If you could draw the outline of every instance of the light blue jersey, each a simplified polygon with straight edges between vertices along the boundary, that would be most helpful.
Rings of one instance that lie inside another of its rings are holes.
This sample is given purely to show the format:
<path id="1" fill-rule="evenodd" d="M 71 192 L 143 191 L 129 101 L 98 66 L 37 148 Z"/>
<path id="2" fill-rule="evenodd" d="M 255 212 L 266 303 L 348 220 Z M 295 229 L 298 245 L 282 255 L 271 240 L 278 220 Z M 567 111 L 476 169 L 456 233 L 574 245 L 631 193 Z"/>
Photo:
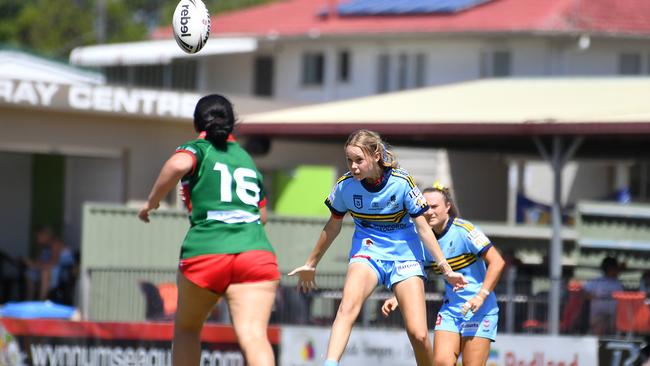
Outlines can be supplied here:
<path id="1" fill-rule="evenodd" d="M 344 216 L 348 211 L 354 219 L 355 227 L 349 258 L 357 257 L 392 261 L 415 260 L 422 261 L 424 257 L 424 250 L 418 235 L 410 218 L 422 215 L 427 209 L 426 201 L 410 175 L 404 170 L 387 168 L 380 182 L 376 185 L 369 184 L 364 181 L 358 181 L 348 172 L 339 179 L 325 202 L 334 215 Z"/>
<path id="2" fill-rule="evenodd" d="M 468 221 L 458 218 L 450 217 L 447 225 L 441 234 L 437 238 L 442 251 L 453 271 L 461 273 L 469 283 L 465 288 L 454 292 L 451 285 L 445 281 L 445 292 L 442 306 L 438 314 L 463 318 L 461 310 L 463 304 L 478 294 L 486 274 L 486 266 L 481 256 L 493 245 L 481 230 Z M 491 292 L 476 313 L 466 315 L 480 317 L 486 315 L 498 314 L 498 307 L 495 294 Z M 426 262 L 435 262 L 427 252 Z M 434 268 L 439 272 L 435 263 Z"/>

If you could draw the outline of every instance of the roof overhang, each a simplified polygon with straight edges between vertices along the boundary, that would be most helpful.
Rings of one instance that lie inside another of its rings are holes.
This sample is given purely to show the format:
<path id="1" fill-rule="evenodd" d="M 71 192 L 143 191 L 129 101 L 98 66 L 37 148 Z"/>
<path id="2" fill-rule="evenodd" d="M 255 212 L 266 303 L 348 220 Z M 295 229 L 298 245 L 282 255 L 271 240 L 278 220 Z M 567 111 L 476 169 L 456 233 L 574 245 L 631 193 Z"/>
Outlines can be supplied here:
<path id="1" fill-rule="evenodd" d="M 7 78 L 47 82 L 55 82 L 71 84 L 78 83 L 102 84 L 106 81 L 104 77 L 101 73 L 86 70 L 66 64 L 41 57 L 35 56 L 22 51 L 10 50 L 0 50 L 0 78 Z"/>
<path id="2" fill-rule="evenodd" d="M 192 58 L 221 54 L 251 53 L 257 50 L 258 42 L 256 38 L 248 37 L 231 37 L 227 38 L 211 38 L 200 52 L 195 54 L 188 54 L 183 52 L 174 40 L 161 40 L 125 43 L 95 45 L 75 48 L 70 55 L 70 64 L 93 67 L 99 67 L 125 65 L 140 65 L 169 64 L 173 59 Z"/>
<path id="3" fill-rule="evenodd" d="M 389 138 L 392 143 L 407 143 L 411 145 L 431 145 L 451 147 L 488 148 L 503 151 L 536 151 L 529 138 L 549 136 L 587 136 L 594 142 L 593 147 L 584 145 L 581 151 L 598 151 L 599 147 L 608 152 L 649 148 L 650 129 L 650 78 L 527 78 L 523 79 L 493 79 L 459 83 L 445 86 L 432 87 L 251 115 L 246 118 L 240 127 L 240 133 L 249 135 L 322 139 L 339 139 L 358 129 L 364 128 L 376 131 Z"/>

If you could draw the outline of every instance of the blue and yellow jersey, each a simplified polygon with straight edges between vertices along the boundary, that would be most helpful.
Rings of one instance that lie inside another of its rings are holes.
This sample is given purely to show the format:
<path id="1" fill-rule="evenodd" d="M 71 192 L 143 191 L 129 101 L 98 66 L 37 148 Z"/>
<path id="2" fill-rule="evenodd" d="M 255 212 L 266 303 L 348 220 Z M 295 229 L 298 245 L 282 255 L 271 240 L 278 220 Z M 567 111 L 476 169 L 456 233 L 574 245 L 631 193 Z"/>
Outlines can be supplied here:
<path id="1" fill-rule="evenodd" d="M 436 236 L 442 251 L 453 270 L 462 274 L 469 283 L 465 288 L 454 292 L 451 285 L 445 281 L 445 291 L 441 313 L 446 312 L 453 316 L 462 317 L 461 310 L 462 305 L 473 297 L 479 292 L 486 274 L 486 265 L 481 256 L 493 245 L 481 230 L 468 221 L 458 218 L 450 217 L 446 227 L 441 234 Z M 494 293 L 490 293 L 476 314 L 492 315 L 498 313 L 498 307 Z M 439 272 L 431 255 L 426 252 L 426 262 L 432 262 L 437 274 Z"/>
<path id="2" fill-rule="evenodd" d="M 334 215 L 343 216 L 349 212 L 355 222 L 355 231 L 353 236 L 350 257 L 359 256 L 387 260 L 424 260 L 424 250 L 413 224 L 410 218 L 422 215 L 427 209 L 426 201 L 410 175 L 405 170 L 388 168 L 384 172 L 382 179 L 377 185 L 368 184 L 364 181 L 358 181 L 348 172 L 339 179 L 325 202 Z"/>

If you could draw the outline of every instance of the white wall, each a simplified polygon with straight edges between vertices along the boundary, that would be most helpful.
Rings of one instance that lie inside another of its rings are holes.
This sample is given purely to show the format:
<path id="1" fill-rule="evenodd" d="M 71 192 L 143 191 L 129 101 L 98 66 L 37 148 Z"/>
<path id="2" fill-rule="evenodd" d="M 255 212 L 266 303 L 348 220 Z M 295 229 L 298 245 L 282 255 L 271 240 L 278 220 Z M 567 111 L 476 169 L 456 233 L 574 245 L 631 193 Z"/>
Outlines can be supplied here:
<path id="1" fill-rule="evenodd" d="M 252 95 L 253 91 L 254 65 L 254 54 L 235 54 L 233 55 L 221 55 L 218 57 L 205 58 L 199 65 L 199 89 L 203 91 L 216 92 L 227 94 Z"/>
<path id="2" fill-rule="evenodd" d="M 27 256 L 31 237 L 30 227 L 31 223 L 31 200 L 32 178 L 32 159 L 30 154 L 0 152 L 0 169 L 3 173 L 3 179 L 0 179 L 0 199 L 2 203 L 0 211 L 0 249 L 12 256 L 19 257 Z"/>
<path id="3" fill-rule="evenodd" d="M 421 53 L 426 55 L 427 67 L 425 85 L 435 85 L 474 79 L 479 76 L 480 43 L 472 40 L 450 40 L 445 37 L 431 40 L 413 40 L 395 39 L 373 40 L 322 40 L 285 43 L 276 50 L 276 98 L 309 102 L 320 102 L 372 95 L 377 93 L 378 63 L 378 55 L 385 54 L 391 55 L 391 85 L 396 89 L 397 81 L 397 58 L 401 53 L 411 56 Z M 322 52 L 325 56 L 325 73 L 323 86 L 305 86 L 301 84 L 302 55 L 307 52 Z M 340 50 L 349 50 L 351 57 L 350 82 L 341 82 L 336 79 L 337 55 Z M 413 79 L 410 84 L 414 85 Z"/>
<path id="4" fill-rule="evenodd" d="M 641 52 L 645 57 L 643 62 L 647 63 L 650 53 L 650 40 L 625 40 L 592 38 L 590 47 L 583 51 L 578 48 L 578 36 L 545 38 L 537 36 L 516 35 L 499 37 L 435 36 L 420 35 L 416 36 L 387 36 L 382 39 L 316 39 L 308 41 L 282 41 L 272 47 L 267 44 L 265 49 L 272 49 L 276 60 L 276 98 L 308 102 L 319 102 L 371 95 L 377 93 L 377 74 L 378 54 L 389 54 L 395 58 L 402 53 L 410 55 L 424 53 L 427 57 L 427 75 L 425 85 L 438 85 L 480 78 L 481 53 L 502 50 L 511 51 L 511 72 L 514 77 L 605 75 L 618 75 L 618 57 L 621 52 Z M 325 56 L 326 71 L 324 84 L 320 86 L 301 86 L 302 56 L 304 52 L 323 52 Z M 351 52 L 351 81 L 347 83 L 337 82 L 335 73 L 337 51 L 345 48 Z M 393 80 L 391 84 L 396 85 L 396 62 L 392 63 Z"/>

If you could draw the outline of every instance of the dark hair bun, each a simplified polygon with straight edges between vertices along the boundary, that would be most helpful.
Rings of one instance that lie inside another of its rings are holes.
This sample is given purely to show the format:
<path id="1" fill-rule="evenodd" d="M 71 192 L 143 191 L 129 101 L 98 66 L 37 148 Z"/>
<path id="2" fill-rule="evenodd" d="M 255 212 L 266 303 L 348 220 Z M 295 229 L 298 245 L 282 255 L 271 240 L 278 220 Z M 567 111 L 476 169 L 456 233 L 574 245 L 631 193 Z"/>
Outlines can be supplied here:
<path id="1" fill-rule="evenodd" d="M 198 101 L 194 113 L 194 125 L 197 132 L 206 132 L 206 139 L 218 147 L 223 147 L 229 135 L 233 130 L 235 121 L 233 108 L 231 102 L 223 96 L 216 94 L 212 94 L 203 97 Z"/>

